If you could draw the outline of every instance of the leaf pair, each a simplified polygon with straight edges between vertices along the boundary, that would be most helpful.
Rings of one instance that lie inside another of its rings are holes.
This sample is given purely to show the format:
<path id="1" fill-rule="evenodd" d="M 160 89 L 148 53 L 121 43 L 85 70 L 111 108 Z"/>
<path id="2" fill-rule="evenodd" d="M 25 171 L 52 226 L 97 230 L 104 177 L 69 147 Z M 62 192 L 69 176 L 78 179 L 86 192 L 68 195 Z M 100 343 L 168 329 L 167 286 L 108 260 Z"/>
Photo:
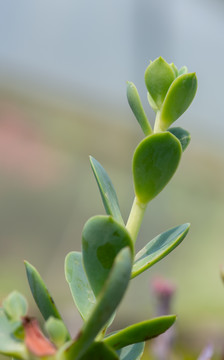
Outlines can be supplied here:
<path id="1" fill-rule="evenodd" d="M 110 272 L 105 282 L 102 290 L 97 297 L 97 300 L 90 313 L 88 318 L 77 337 L 76 341 L 71 343 L 65 350 L 65 356 L 69 359 L 74 358 L 78 360 L 84 355 L 99 333 L 105 326 L 115 311 L 125 292 L 130 279 L 132 266 L 132 254 L 129 247 L 125 247 L 119 252 L 114 261 Z"/>
<path id="2" fill-rule="evenodd" d="M 120 300 L 123 295 L 122 288 L 127 286 L 129 280 L 126 276 L 126 283 L 121 286 L 122 270 L 127 261 L 122 260 L 119 264 L 118 259 L 127 247 L 120 252 L 115 259 L 108 277 L 104 282 L 102 289 L 96 299 L 87 279 L 83 266 L 81 253 L 72 252 L 67 256 L 65 266 L 67 279 L 74 299 L 77 306 L 85 321 L 85 323 L 76 342 L 69 345 L 66 351 L 69 359 L 75 356 L 79 359 L 88 359 L 89 356 L 94 359 L 96 349 L 105 353 L 108 351 L 108 358 L 116 359 L 115 354 L 102 345 L 94 345 L 94 340 L 99 332 L 105 325 L 110 317 L 116 309 L 115 303 L 117 295 L 120 294 Z M 132 272 L 132 277 L 137 276 L 165 256 L 171 251 L 183 240 L 187 233 L 189 228 L 189 224 L 185 224 L 172 229 L 158 236 L 137 254 Z M 128 345 L 145 340 L 158 335 L 171 326 L 175 319 L 175 316 L 161 318 L 155 319 L 133 325 L 114 334 L 108 336 L 103 342 L 111 348 L 117 350 L 121 349 L 120 354 L 126 354 Z M 127 359 L 134 360 L 138 357 L 133 357 L 132 351 L 136 348 L 132 348 Z M 128 265 L 132 267 L 132 260 L 130 255 Z M 97 247 L 93 250 L 94 258 L 97 253 Z M 91 222 L 96 219 L 94 217 L 88 226 L 91 226 Z M 103 219 L 108 217 L 99 217 Z M 113 273 L 113 281 L 111 280 Z M 129 254 L 131 255 L 130 249 Z"/>
<path id="3" fill-rule="evenodd" d="M 147 95 L 149 103 L 153 110 L 157 113 L 157 117 L 155 127 L 156 130 L 163 131 L 167 130 L 171 124 L 181 116 L 187 109 L 191 103 L 195 95 L 197 88 L 197 79 L 195 73 L 187 73 L 187 68 L 185 65 L 178 71 L 177 67 L 173 64 L 169 64 L 161 57 L 160 57 L 150 63 L 145 72 L 145 83 L 148 91 Z M 144 110 L 136 86 L 131 82 L 127 82 L 127 98 L 132 111 L 135 116 L 146 137 L 152 133 L 152 129 Z"/>
<path id="4" fill-rule="evenodd" d="M 116 222 L 113 218 L 105 216 L 99 216 L 89 220 L 85 226 L 83 232 L 84 245 L 83 250 L 84 264 L 88 278 L 87 280 L 82 262 L 82 254 L 74 252 L 67 255 L 65 264 L 66 276 L 76 304 L 85 321 L 76 341 L 72 343 L 66 348 L 65 353 L 68 359 L 74 358 L 84 360 L 90 358 L 94 358 L 96 351 L 102 352 L 105 357 L 108 352 L 108 359 L 118 359 L 113 351 L 121 349 L 120 355 L 130 353 L 126 359 L 134 360 L 138 357 L 133 357 L 137 350 L 141 353 L 143 345 L 126 349 L 122 349 L 136 342 L 141 342 L 147 339 L 155 336 L 164 331 L 174 322 L 175 317 L 166 318 L 160 318 L 137 324 L 122 330 L 115 335 L 108 336 L 103 342 L 110 347 L 109 348 L 94 342 L 100 331 L 104 328 L 108 321 L 115 311 L 125 291 L 129 281 L 128 274 L 132 268 L 132 251 L 130 251 L 132 244 L 128 235 L 121 225 Z M 102 266 L 98 256 L 102 244 L 111 244 L 115 246 L 113 251 L 106 247 L 109 255 L 108 259 L 112 258 L 113 261 L 107 259 L 107 253 Z M 120 249 L 122 242 L 124 247 L 119 251 L 117 249 L 118 243 Z M 114 258 L 114 251 L 118 251 L 118 255 Z M 98 268 L 97 273 L 93 272 Z M 91 298 L 91 302 L 87 300 Z"/>
<path id="5" fill-rule="evenodd" d="M 164 131 L 187 110 L 195 95 L 197 88 L 197 79 L 195 73 L 187 73 L 187 68 L 183 67 L 178 71 L 174 64 L 168 64 L 161 56 L 149 64 L 145 72 L 145 81 L 148 92 L 148 99 L 151 106 L 155 112 L 159 112 L 159 129 Z"/>
<path id="6" fill-rule="evenodd" d="M 91 312 L 94 312 L 94 308 L 96 301 L 96 299 L 90 286 L 85 272 L 83 267 L 82 260 L 82 253 L 72 252 L 66 256 L 65 266 L 66 278 L 69 284 L 72 295 L 76 305 L 85 322 L 89 323 L 88 322 Z M 89 347 L 85 354 L 81 358 L 81 360 L 97 359 L 101 357 L 104 359 L 118 359 L 118 355 L 120 360 L 137 360 L 142 353 L 144 348 L 144 343 L 140 343 L 131 345 L 121 349 L 116 353 L 115 350 L 108 345 L 103 342 L 93 342 Z M 96 317 L 95 322 L 97 323 L 98 319 Z M 119 276 L 123 275 L 119 271 Z M 111 301 L 113 301 L 113 294 Z"/>

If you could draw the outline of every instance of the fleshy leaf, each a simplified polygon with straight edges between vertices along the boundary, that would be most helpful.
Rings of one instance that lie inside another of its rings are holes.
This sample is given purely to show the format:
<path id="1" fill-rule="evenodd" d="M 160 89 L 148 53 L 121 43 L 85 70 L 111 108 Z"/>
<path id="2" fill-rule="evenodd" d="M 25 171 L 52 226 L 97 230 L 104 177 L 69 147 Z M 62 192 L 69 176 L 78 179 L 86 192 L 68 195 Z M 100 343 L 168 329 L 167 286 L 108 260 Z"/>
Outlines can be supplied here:
<path id="1" fill-rule="evenodd" d="M 149 136 L 140 142 L 134 153 L 133 162 L 133 171 L 135 190 L 136 195 L 140 202 L 146 203 L 153 199 L 167 184 L 174 174 L 178 166 L 182 152 L 180 141 L 175 136 L 168 132 L 158 133 Z"/>
<path id="2" fill-rule="evenodd" d="M 45 328 L 47 332 L 52 343 L 56 345 L 58 347 L 62 346 L 66 341 L 67 337 L 67 330 L 63 322 L 62 321 L 51 316 L 45 323 Z"/>
<path id="3" fill-rule="evenodd" d="M 147 93 L 147 97 L 149 104 L 154 111 L 155 112 L 157 112 L 158 108 L 154 101 L 148 91 Z"/>
<path id="4" fill-rule="evenodd" d="M 186 66 L 182 66 L 179 70 L 178 72 L 178 76 L 188 73 L 188 68 Z"/>
<path id="5" fill-rule="evenodd" d="M 174 80 L 169 89 L 164 100 L 163 107 L 162 105 L 160 116 L 160 129 L 165 130 L 176 120 L 185 112 L 190 105 L 196 93 L 197 87 L 197 79 L 195 73 L 184 74 L 179 76 Z"/>
<path id="6" fill-rule="evenodd" d="M 90 313 L 96 302 L 96 299 L 88 280 L 86 273 L 83 266 L 82 258 L 82 254 L 79 252 L 71 252 L 66 256 L 65 263 L 65 273 L 66 279 L 69 285 L 72 295 L 74 301 L 78 310 L 84 321 L 86 321 Z M 115 313 L 108 322 L 107 327 L 110 326 L 114 319 Z"/>
<path id="7" fill-rule="evenodd" d="M 127 82 L 127 98 L 130 106 L 136 118 L 142 129 L 143 133 L 147 136 L 151 134 L 152 130 L 142 105 L 139 94 L 135 85 L 131 82 Z"/>
<path id="8" fill-rule="evenodd" d="M 82 254 L 79 252 L 71 252 L 66 256 L 65 263 L 65 275 L 71 291 L 73 299 L 81 316 L 85 320 L 87 319 L 90 313 L 96 302 L 95 296 L 91 288 L 84 269 L 82 259 Z"/>
<path id="9" fill-rule="evenodd" d="M 88 220 L 84 227 L 82 236 L 83 254 L 83 261 L 85 270 L 91 287 L 95 295 L 98 296 L 106 280 L 113 265 L 114 259 L 122 248 L 129 246 L 133 251 L 133 246 L 132 241 L 128 232 L 124 227 L 109 216 L 95 216 Z"/>
<path id="10" fill-rule="evenodd" d="M 79 360 L 85 353 L 100 331 L 102 330 L 109 319 L 115 311 L 121 300 L 127 288 L 130 279 L 132 264 L 132 253 L 129 247 L 126 247 L 119 252 L 114 261 L 113 266 L 102 291 L 97 299 L 97 302 L 92 311 L 87 321 L 84 325 L 74 342 L 70 343 L 63 351 L 62 355 L 67 359 L 74 359 Z"/>
<path id="11" fill-rule="evenodd" d="M 41 313 L 45 320 L 48 320 L 49 317 L 52 316 L 63 321 L 61 316 L 55 304 L 53 299 L 50 294 L 43 280 L 40 275 L 36 269 L 36 268 L 26 261 L 25 260 L 25 264 L 27 276 L 30 288 L 35 301 Z M 68 338 L 70 337 L 68 332 L 67 337 Z"/>
<path id="12" fill-rule="evenodd" d="M 15 330 L 13 322 L 9 320 L 3 310 L 4 309 L 0 309 L 0 353 L 4 355 L 14 357 L 18 359 L 27 359 L 27 351 L 24 343 L 20 340 L 16 338 L 13 334 Z"/>
<path id="13" fill-rule="evenodd" d="M 178 73 L 178 70 L 174 63 L 171 63 L 170 65 L 172 68 L 174 72 L 176 78 L 179 74 Z"/>
<path id="14" fill-rule="evenodd" d="M 120 209 L 116 192 L 112 183 L 107 173 L 100 163 L 97 160 L 90 156 L 90 161 L 92 169 L 98 185 L 103 202 L 105 209 L 107 214 L 113 216 L 119 223 L 124 224 L 120 210 Z"/>
<path id="15" fill-rule="evenodd" d="M 145 72 L 145 82 L 146 86 L 151 98 L 152 98 L 158 109 L 160 109 L 163 103 L 164 99 L 171 84 L 174 80 L 175 78 L 175 74 L 173 69 L 171 65 L 170 65 L 161 57 L 158 58 L 149 64 Z"/>
<path id="16" fill-rule="evenodd" d="M 182 151 L 184 151 L 190 143 L 191 137 L 190 133 L 184 129 L 180 127 L 172 127 L 174 128 L 169 128 L 168 131 L 178 138 L 178 139 L 180 142 L 182 147 Z"/>
<path id="17" fill-rule="evenodd" d="M 3 306 L 4 310 L 9 318 L 14 321 L 21 320 L 21 317 L 25 316 L 27 312 L 28 306 L 27 300 L 25 298 L 22 294 L 17 291 L 13 291 L 13 292 L 9 294 L 5 300 L 4 299 Z"/>
<path id="18" fill-rule="evenodd" d="M 125 347 L 117 351 L 120 360 L 140 360 L 141 357 L 144 351 L 144 347 L 145 343 L 143 342 L 139 342 L 141 343 L 132 344 Z"/>
<path id="19" fill-rule="evenodd" d="M 133 278 L 140 274 L 162 259 L 178 246 L 183 240 L 186 236 L 191 224 L 187 223 L 182 225 L 175 227 L 157 236 L 148 243 L 143 249 L 139 251 L 135 257 L 135 260 L 132 271 L 132 278 Z"/>
<path id="20" fill-rule="evenodd" d="M 176 319 L 176 315 L 165 316 L 156 318 L 138 323 L 121 330 L 110 336 L 110 335 L 104 340 L 106 344 L 113 348 L 117 350 L 129 345 L 145 341 L 153 338 L 161 334 L 165 331 L 172 326 Z"/>
<path id="21" fill-rule="evenodd" d="M 119 360 L 119 358 L 115 351 L 104 343 L 105 342 L 94 342 L 87 351 L 81 358 L 80 360 L 101 360 L 99 359 L 106 360 Z"/>

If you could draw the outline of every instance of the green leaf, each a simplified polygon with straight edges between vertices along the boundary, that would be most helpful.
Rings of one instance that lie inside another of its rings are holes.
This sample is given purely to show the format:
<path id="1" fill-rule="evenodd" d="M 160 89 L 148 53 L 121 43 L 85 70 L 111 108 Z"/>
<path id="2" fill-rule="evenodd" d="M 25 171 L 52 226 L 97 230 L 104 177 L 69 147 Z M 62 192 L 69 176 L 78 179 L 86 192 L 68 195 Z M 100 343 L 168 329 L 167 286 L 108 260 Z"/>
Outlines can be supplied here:
<path id="1" fill-rule="evenodd" d="M 152 133 L 152 129 L 149 122 L 142 105 L 139 94 L 135 85 L 131 82 L 127 82 L 127 98 L 130 106 L 137 120 L 140 125 L 145 136 L 149 135 Z"/>
<path id="2" fill-rule="evenodd" d="M 87 351 L 81 358 L 80 360 L 119 360 L 119 358 L 115 351 L 108 346 L 103 342 L 94 342 Z"/>
<path id="3" fill-rule="evenodd" d="M 15 337 L 13 333 L 14 333 L 15 329 L 15 323 L 9 320 L 3 310 L 4 309 L 0 309 L 0 353 L 4 355 L 14 357 L 18 359 L 27 359 L 27 351 L 24 343 Z"/>
<path id="4" fill-rule="evenodd" d="M 85 320 L 87 319 L 90 313 L 96 302 L 95 296 L 91 288 L 84 269 L 82 259 L 82 254 L 78 252 L 71 252 L 66 256 L 65 263 L 65 275 L 71 291 L 73 299 L 81 316 Z"/>
<path id="5" fill-rule="evenodd" d="M 188 72 L 188 68 L 185 66 L 184 66 L 180 68 L 178 72 L 178 76 L 185 74 L 189 73 Z"/>
<path id="6" fill-rule="evenodd" d="M 112 335 L 107 337 L 104 341 L 105 343 L 116 350 L 120 349 L 131 344 L 142 342 L 153 338 L 165 332 L 168 328 L 172 326 L 176 319 L 177 316 L 171 315 L 169 316 L 165 316 L 156 318 L 138 323 L 121 330 Z"/>
<path id="7" fill-rule="evenodd" d="M 133 162 L 133 171 L 135 190 L 136 195 L 140 202 L 146 203 L 153 199 L 167 184 L 174 174 L 178 166 L 181 157 L 182 151 L 180 142 L 175 136 L 168 132 L 158 133 L 149 136 L 140 142 L 134 153 Z"/>
<path id="8" fill-rule="evenodd" d="M 132 278 L 133 278 L 140 274 L 162 259 L 178 246 L 183 240 L 186 236 L 191 224 L 187 223 L 182 225 L 175 227 L 157 236 L 148 243 L 143 249 L 139 251 L 135 257 L 135 261 L 133 267 L 132 274 Z"/>
<path id="9" fill-rule="evenodd" d="M 4 310 L 9 318 L 15 321 L 22 319 L 20 318 L 26 315 L 28 307 L 28 305 L 27 301 L 23 295 L 17 291 L 13 291 L 13 292 L 9 294 L 5 300 L 4 299 L 3 306 Z"/>
<path id="10" fill-rule="evenodd" d="M 25 260 L 25 264 L 27 276 L 31 291 L 35 301 L 39 309 L 45 320 L 46 320 L 51 316 L 52 316 L 61 320 L 61 317 L 52 297 L 51 296 L 43 280 L 40 275 L 36 269 L 36 268 L 26 261 Z"/>
<path id="11" fill-rule="evenodd" d="M 90 156 L 90 161 L 92 169 L 98 185 L 103 202 L 105 209 L 107 214 L 113 216 L 119 223 L 124 224 L 120 210 L 120 209 L 116 192 L 112 183 L 108 175 L 105 170 L 102 166 L 97 160 Z"/>
<path id="12" fill-rule="evenodd" d="M 158 109 L 160 109 L 163 103 L 164 99 L 171 84 L 174 80 L 175 78 L 175 74 L 173 69 L 171 65 L 170 65 L 161 57 L 158 58 L 149 64 L 145 72 L 145 82 L 146 86 L 151 98 L 152 98 Z"/>
<path id="13" fill-rule="evenodd" d="M 172 127 L 174 128 L 170 128 L 166 131 L 168 131 L 178 138 L 178 139 L 180 142 L 182 147 L 182 151 L 184 151 L 190 143 L 191 137 L 190 133 L 184 129 L 180 127 Z"/>
<path id="14" fill-rule="evenodd" d="M 120 360 L 140 360 L 141 357 L 144 351 L 144 347 L 145 343 L 143 342 L 139 342 L 141 343 L 132 344 L 121 349 L 117 351 Z"/>
<path id="15" fill-rule="evenodd" d="M 63 322 L 62 321 L 51 316 L 48 319 L 45 323 L 45 328 L 48 334 L 51 341 L 52 342 L 58 347 L 62 346 L 65 342 L 67 338 L 67 330 Z"/>
<path id="16" fill-rule="evenodd" d="M 184 74 L 179 76 L 174 80 L 169 89 L 166 95 L 163 105 L 161 109 L 160 118 L 160 126 L 161 130 L 165 130 L 176 120 L 185 112 L 190 105 L 196 93 L 197 87 L 197 79 L 195 73 Z"/>
<path id="17" fill-rule="evenodd" d="M 63 321 L 61 316 L 55 304 L 53 299 L 48 290 L 43 280 L 40 275 L 36 269 L 36 268 L 26 261 L 25 260 L 25 264 L 27 276 L 30 288 L 35 301 L 41 313 L 45 320 L 49 320 L 47 319 L 51 316 Z M 70 338 L 69 333 L 68 333 L 66 338 Z"/>
<path id="18" fill-rule="evenodd" d="M 132 253 L 129 247 L 126 247 L 119 252 L 114 261 L 113 266 L 105 284 L 90 315 L 74 342 L 70 343 L 63 351 L 62 357 L 64 355 L 66 359 L 74 359 L 79 360 L 87 350 L 98 334 L 103 328 L 115 311 L 121 300 L 127 288 L 130 279 L 132 264 Z"/>
<path id="19" fill-rule="evenodd" d="M 113 264 L 115 258 L 122 248 L 129 246 L 133 252 L 133 246 L 132 241 L 128 232 L 124 227 L 109 216 L 95 216 L 88 220 L 84 227 L 82 236 L 83 254 L 83 261 L 85 270 L 91 287 L 95 295 L 98 296 L 108 276 Z"/>
<path id="20" fill-rule="evenodd" d="M 174 72 L 176 78 L 179 74 L 178 71 L 178 70 L 174 63 L 171 63 L 170 65 L 172 68 Z"/>
<path id="21" fill-rule="evenodd" d="M 84 321 L 87 321 L 88 317 L 92 310 L 96 302 L 95 296 L 90 285 L 83 266 L 82 255 L 80 252 L 71 252 L 66 256 L 65 263 L 65 273 L 66 279 L 69 285 L 72 295 L 74 301 L 78 310 Z M 110 326 L 114 319 L 114 315 L 112 317 L 106 327 Z"/>
<path id="22" fill-rule="evenodd" d="M 147 97 L 149 104 L 154 111 L 155 112 L 159 111 L 158 110 L 158 108 L 154 101 L 148 91 L 147 93 Z"/>

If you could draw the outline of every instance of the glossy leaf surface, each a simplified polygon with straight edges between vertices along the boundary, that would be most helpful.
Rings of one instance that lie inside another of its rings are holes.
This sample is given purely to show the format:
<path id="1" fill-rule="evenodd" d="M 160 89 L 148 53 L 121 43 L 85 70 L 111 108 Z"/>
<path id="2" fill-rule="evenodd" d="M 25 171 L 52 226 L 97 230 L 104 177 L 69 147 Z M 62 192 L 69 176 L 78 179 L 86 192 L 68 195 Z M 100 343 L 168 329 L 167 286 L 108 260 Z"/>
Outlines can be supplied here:
<path id="1" fill-rule="evenodd" d="M 156 318 L 138 323 L 130 326 L 124 329 L 119 331 L 112 335 L 107 337 L 104 341 L 108 345 L 116 350 L 120 349 L 131 344 L 142 342 L 153 338 L 165 332 L 168 328 L 172 326 L 176 319 L 177 316 L 171 315 L 169 316 L 165 316 Z"/>
<path id="2" fill-rule="evenodd" d="M 120 360 L 139 360 L 141 357 L 144 351 L 144 347 L 145 343 L 143 342 L 139 342 L 141 343 L 132 344 L 121 349 L 117 351 Z"/>
<path id="3" fill-rule="evenodd" d="M 81 358 L 80 360 L 119 360 L 119 358 L 115 351 L 108 346 L 103 342 L 94 342 L 87 351 Z"/>
<path id="4" fill-rule="evenodd" d="M 130 279 L 132 264 L 132 253 L 128 246 L 120 251 L 115 260 L 109 276 L 102 291 L 99 296 L 96 303 L 86 323 L 84 323 L 83 327 L 77 337 L 76 341 L 69 345 L 64 352 L 64 356 L 68 359 L 74 359 L 79 360 L 84 354 L 99 333 L 104 327 L 115 311 L 121 300 L 127 288 Z"/>
<path id="5" fill-rule="evenodd" d="M 124 224 L 120 210 L 117 196 L 113 185 L 107 173 L 100 163 L 97 160 L 90 156 L 90 161 L 92 169 L 98 185 L 103 202 L 105 209 L 107 214 L 112 216 L 116 220 L 120 223 Z"/>
<path id="6" fill-rule="evenodd" d="M 163 103 L 164 99 L 171 84 L 174 80 L 175 78 L 175 74 L 173 69 L 171 65 L 170 65 L 161 57 L 158 58 L 150 63 L 145 72 L 145 83 L 148 91 L 155 104 L 156 104 L 158 109 L 160 109 Z"/>
<path id="7" fill-rule="evenodd" d="M 152 133 L 152 130 L 142 105 L 139 94 L 135 85 L 131 82 L 127 82 L 127 98 L 130 106 L 136 118 L 142 129 L 143 133 L 147 136 Z"/>
<path id="8" fill-rule="evenodd" d="M 184 151 L 190 143 L 191 137 L 190 133 L 184 129 L 180 127 L 172 127 L 174 128 L 169 128 L 168 131 L 178 138 L 178 139 L 180 142 L 182 147 L 182 151 Z"/>
<path id="9" fill-rule="evenodd" d="M 47 288 L 43 280 L 40 275 L 36 269 L 36 268 L 26 261 L 25 260 L 25 264 L 27 276 L 30 288 L 35 301 L 41 313 L 45 320 L 48 320 L 49 317 L 52 316 L 63 321 L 61 316 L 56 306 L 54 301 Z M 68 339 L 69 338 L 69 334 L 67 334 Z"/>
<path id="10" fill-rule="evenodd" d="M 79 252 L 71 252 L 66 256 L 65 263 L 65 275 L 71 291 L 73 299 L 80 314 L 85 321 L 87 319 L 92 309 L 96 302 L 95 296 L 91 288 L 84 269 L 82 259 L 82 254 Z"/>
<path id="11" fill-rule="evenodd" d="M 140 274 L 162 259 L 178 246 L 183 240 L 187 234 L 189 230 L 190 225 L 191 224 L 188 223 L 175 227 L 157 236 L 148 243 L 143 249 L 139 251 L 135 257 L 135 261 L 133 267 L 132 274 L 132 278 L 133 278 Z"/>
<path id="12" fill-rule="evenodd" d="M 182 151 L 180 142 L 175 136 L 168 132 L 158 133 L 149 136 L 142 141 L 140 143 L 136 149 L 133 158 L 133 171 L 135 190 L 136 195 L 140 202 L 146 203 L 153 199 L 166 185 L 175 173 L 181 157 Z"/>
<path id="13" fill-rule="evenodd" d="M 132 241 L 128 232 L 124 227 L 109 216 L 95 216 L 88 220 L 84 227 L 82 236 L 83 254 L 83 262 L 90 285 L 95 295 L 98 296 L 108 276 L 113 264 L 115 258 L 121 249 L 128 246 L 133 249 Z"/>
<path id="14" fill-rule="evenodd" d="M 163 105 L 161 109 L 160 118 L 160 129 L 165 130 L 176 120 L 185 112 L 190 105 L 196 93 L 197 87 L 197 79 L 195 73 L 189 73 L 178 76 L 175 80 L 171 85 L 166 95 Z"/>
<path id="15" fill-rule="evenodd" d="M 27 352 L 24 343 L 17 339 L 14 335 L 14 323 L 10 321 L 9 320 L 3 310 L 4 309 L 0 309 L 0 353 L 2 354 L 20 359 L 26 359 L 27 357 Z"/>
<path id="16" fill-rule="evenodd" d="M 9 294 L 5 300 L 4 299 L 3 306 L 4 310 L 9 318 L 15 321 L 17 320 L 21 320 L 21 317 L 25 316 L 27 312 L 28 306 L 27 301 L 24 296 L 17 291 L 13 291 L 13 292 Z"/>

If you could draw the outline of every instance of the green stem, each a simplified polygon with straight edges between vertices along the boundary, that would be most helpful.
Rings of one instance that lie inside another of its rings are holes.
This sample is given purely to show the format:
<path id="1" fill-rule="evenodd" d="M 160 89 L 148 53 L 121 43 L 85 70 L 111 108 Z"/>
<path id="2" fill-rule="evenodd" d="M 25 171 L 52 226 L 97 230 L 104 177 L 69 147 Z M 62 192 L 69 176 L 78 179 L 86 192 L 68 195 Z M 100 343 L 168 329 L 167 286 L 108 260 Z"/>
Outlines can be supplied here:
<path id="1" fill-rule="evenodd" d="M 163 131 L 160 126 L 160 111 L 157 111 L 156 116 L 154 127 L 154 133 L 157 133 Z"/>
<path id="2" fill-rule="evenodd" d="M 126 228 L 129 232 L 133 241 L 135 244 L 138 234 L 143 218 L 147 205 L 147 204 L 142 203 L 135 197 L 132 207 L 126 226 Z"/>

